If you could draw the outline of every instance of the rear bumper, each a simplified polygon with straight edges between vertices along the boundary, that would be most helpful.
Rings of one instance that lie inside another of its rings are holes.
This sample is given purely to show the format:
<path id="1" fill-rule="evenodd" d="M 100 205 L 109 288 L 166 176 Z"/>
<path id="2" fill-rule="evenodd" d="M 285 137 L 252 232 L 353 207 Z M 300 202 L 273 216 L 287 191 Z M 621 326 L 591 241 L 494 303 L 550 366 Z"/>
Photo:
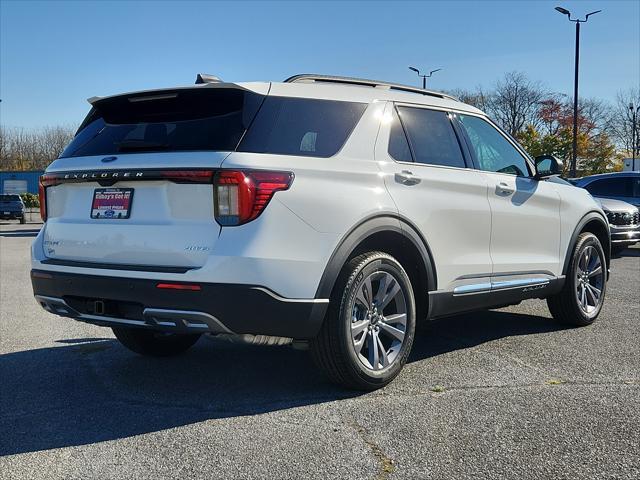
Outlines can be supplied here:
<path id="1" fill-rule="evenodd" d="M 31 277 L 34 294 L 40 305 L 51 313 L 102 326 L 114 326 L 152 329 L 177 332 L 244 333 L 306 339 L 313 338 L 319 330 L 328 306 L 328 299 L 291 299 L 283 298 L 261 286 L 230 284 L 199 283 L 200 291 L 157 289 L 158 280 L 138 279 L 74 274 L 40 270 L 31 270 Z"/>
<path id="2" fill-rule="evenodd" d="M 10 212 L 6 213 L 0 209 L 0 219 L 21 219 L 24 217 L 24 213 L 22 211 L 18 211 Z"/>

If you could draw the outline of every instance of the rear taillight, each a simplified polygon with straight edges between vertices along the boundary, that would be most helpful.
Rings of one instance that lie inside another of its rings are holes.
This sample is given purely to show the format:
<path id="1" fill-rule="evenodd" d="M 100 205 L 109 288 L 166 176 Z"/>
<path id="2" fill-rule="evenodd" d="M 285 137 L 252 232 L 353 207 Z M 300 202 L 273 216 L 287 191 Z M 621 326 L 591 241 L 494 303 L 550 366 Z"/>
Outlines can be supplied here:
<path id="1" fill-rule="evenodd" d="M 216 175 L 214 181 L 214 195 L 215 217 L 218 223 L 223 226 L 232 226 L 244 224 L 258 217 L 265 208 L 275 192 L 288 189 L 293 181 L 293 174 L 289 172 L 249 171 L 241 171 L 221 170 Z"/>
<path id="2" fill-rule="evenodd" d="M 44 223 L 47 219 L 46 191 L 47 186 L 55 185 L 57 183 L 53 180 L 53 176 L 44 174 L 39 179 L 39 184 L 38 189 L 40 209 L 40 215 Z"/>

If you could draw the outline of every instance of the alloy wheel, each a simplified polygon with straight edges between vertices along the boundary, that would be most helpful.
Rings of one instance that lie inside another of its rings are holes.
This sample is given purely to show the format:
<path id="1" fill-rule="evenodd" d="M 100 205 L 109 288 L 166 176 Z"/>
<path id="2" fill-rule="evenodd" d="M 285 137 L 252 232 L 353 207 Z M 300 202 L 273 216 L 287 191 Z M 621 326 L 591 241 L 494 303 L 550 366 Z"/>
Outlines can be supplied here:
<path id="1" fill-rule="evenodd" d="M 367 368 L 375 371 L 383 369 L 391 365 L 396 359 L 405 341 L 407 318 L 407 306 L 405 296 L 399 283 L 393 275 L 385 271 L 375 271 L 366 277 L 358 289 L 352 309 L 351 332 L 352 346 L 361 363 Z"/>
<path id="2" fill-rule="evenodd" d="M 597 249 L 592 246 L 587 246 L 581 253 L 576 266 L 576 283 L 576 296 L 580 309 L 585 313 L 589 315 L 593 314 L 599 307 L 602 301 L 602 292 L 604 284 L 604 277 L 603 262 Z"/>

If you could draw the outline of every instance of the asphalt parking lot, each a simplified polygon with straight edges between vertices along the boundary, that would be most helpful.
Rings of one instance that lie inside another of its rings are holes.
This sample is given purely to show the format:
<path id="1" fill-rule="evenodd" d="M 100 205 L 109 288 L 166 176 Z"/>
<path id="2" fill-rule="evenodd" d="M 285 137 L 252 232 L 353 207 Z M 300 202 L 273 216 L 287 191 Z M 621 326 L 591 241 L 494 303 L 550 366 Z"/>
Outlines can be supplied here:
<path id="1" fill-rule="evenodd" d="M 316 371 L 305 353 L 285 347 L 251 347 L 202 338 L 188 354 L 171 359 L 151 359 L 134 355 L 119 345 L 109 330 L 46 314 L 33 300 L 29 278 L 29 246 L 40 225 L 0 222 L 0 479 L 115 478 L 384 478 L 640 479 L 640 248 L 631 249 L 614 259 L 604 311 L 594 326 L 568 330 L 552 322 L 544 301 L 527 301 L 516 307 L 446 318 L 421 325 L 411 359 L 398 379 L 382 391 L 360 395 L 331 386 Z"/>

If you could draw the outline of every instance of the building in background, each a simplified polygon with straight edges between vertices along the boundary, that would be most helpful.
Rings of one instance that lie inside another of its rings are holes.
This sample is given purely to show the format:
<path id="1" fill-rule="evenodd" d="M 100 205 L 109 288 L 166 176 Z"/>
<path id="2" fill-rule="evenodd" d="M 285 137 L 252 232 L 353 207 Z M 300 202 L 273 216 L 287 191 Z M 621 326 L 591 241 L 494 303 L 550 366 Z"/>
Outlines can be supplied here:
<path id="1" fill-rule="evenodd" d="M 38 194 L 38 185 L 39 177 L 44 173 L 41 171 L 0 171 L 0 193 L 7 194 L 18 194 L 27 193 Z"/>

